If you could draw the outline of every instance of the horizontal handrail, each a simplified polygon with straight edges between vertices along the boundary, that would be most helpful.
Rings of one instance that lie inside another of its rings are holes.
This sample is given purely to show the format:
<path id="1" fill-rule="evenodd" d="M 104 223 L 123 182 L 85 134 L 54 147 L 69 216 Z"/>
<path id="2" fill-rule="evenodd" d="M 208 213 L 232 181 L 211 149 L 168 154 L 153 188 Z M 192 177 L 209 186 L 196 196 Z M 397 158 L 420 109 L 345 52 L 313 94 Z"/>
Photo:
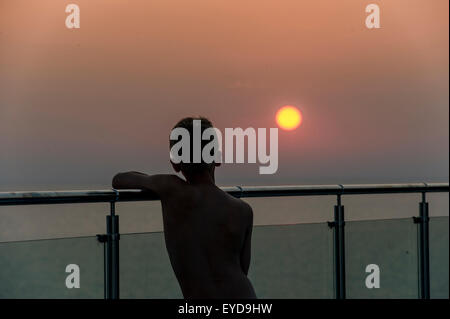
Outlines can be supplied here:
<path id="1" fill-rule="evenodd" d="M 275 186 L 241 186 L 221 187 L 222 190 L 236 197 L 264 197 L 287 196 L 328 195 L 347 195 L 370 194 L 409 193 L 442 192 L 449 192 L 449 183 L 407 183 L 405 184 L 360 184 L 316 185 L 297 185 Z M 153 193 L 140 190 L 110 190 L 80 190 L 52 191 L 0 192 L 0 206 L 17 205 L 83 203 L 142 201 L 159 200 L 158 196 Z"/>

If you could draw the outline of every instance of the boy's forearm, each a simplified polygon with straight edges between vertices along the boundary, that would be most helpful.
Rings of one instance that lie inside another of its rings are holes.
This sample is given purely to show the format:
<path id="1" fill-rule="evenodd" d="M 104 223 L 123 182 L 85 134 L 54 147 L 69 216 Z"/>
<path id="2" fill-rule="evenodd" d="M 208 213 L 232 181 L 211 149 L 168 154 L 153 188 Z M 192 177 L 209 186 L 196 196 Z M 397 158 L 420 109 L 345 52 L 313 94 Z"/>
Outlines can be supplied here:
<path id="1" fill-rule="evenodd" d="M 116 189 L 142 189 L 144 186 L 145 179 L 148 175 L 138 172 L 126 172 L 124 173 L 119 173 L 115 175 L 112 181 L 112 187 Z"/>

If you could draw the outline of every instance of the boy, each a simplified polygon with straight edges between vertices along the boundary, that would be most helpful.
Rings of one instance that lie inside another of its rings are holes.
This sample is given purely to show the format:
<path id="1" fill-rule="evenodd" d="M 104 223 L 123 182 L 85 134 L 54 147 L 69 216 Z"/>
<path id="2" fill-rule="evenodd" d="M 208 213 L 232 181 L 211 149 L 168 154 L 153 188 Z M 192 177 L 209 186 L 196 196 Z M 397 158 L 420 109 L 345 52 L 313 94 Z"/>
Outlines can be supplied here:
<path id="1" fill-rule="evenodd" d="M 224 192 L 215 185 L 214 171 L 220 163 L 205 163 L 202 158 L 201 163 L 192 163 L 193 147 L 193 120 L 201 120 L 201 133 L 206 129 L 213 127 L 211 122 L 204 118 L 195 118 L 189 117 L 178 122 L 174 128 L 185 128 L 190 134 L 190 162 L 171 163 L 176 173 L 181 172 L 185 179 L 182 179 L 176 175 L 148 175 L 136 172 L 119 173 L 113 178 L 112 187 L 118 189 L 140 189 L 156 193 L 161 198 L 165 240 L 171 264 L 185 298 L 256 298 L 253 287 L 247 276 L 250 263 L 253 214 L 251 207 L 246 203 Z M 178 141 L 170 140 L 171 147 Z M 201 141 L 202 151 L 206 141 Z"/>

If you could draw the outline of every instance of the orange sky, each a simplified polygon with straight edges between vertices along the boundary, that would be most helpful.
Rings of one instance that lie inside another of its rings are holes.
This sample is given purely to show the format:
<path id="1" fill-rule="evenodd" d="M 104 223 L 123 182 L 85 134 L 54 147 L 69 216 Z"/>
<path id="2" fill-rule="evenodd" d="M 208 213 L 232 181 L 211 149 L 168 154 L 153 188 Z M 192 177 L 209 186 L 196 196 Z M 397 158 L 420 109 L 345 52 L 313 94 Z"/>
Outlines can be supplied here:
<path id="1" fill-rule="evenodd" d="M 223 184 L 262 184 L 344 182 L 448 181 L 448 0 L 412 0 L 378 1 L 346 0 L 274 1 L 187 1 L 177 0 L 151 1 L 99 0 L 66 1 L 60 0 L 0 0 L 0 177 L 0 187 L 7 188 L 31 184 L 36 185 L 107 184 L 111 174 L 118 170 L 168 171 L 168 130 L 180 117 L 192 115 L 206 115 L 219 127 L 275 127 L 275 112 L 285 104 L 296 105 L 302 112 L 305 121 L 295 132 L 280 132 L 279 172 L 273 176 L 259 177 L 256 164 L 249 168 L 234 166 L 224 167 L 217 180 Z M 376 2 L 381 8 L 381 30 L 365 29 L 365 5 Z M 65 29 L 65 5 L 77 3 L 81 10 L 81 27 L 78 31 Z"/>

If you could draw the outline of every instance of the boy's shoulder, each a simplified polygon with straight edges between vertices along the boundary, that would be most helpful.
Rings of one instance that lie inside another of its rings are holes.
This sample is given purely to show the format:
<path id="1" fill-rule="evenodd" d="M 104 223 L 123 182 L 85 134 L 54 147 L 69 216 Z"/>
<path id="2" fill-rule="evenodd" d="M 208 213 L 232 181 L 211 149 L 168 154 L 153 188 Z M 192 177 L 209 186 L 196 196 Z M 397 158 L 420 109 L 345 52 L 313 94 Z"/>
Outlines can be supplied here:
<path id="1" fill-rule="evenodd" d="M 187 183 L 182 179 L 176 175 L 172 174 L 158 174 L 154 175 L 148 175 L 146 182 L 147 188 L 156 192 L 160 196 L 162 200 L 169 198 L 175 194 L 180 193 Z"/>
<path id="2" fill-rule="evenodd" d="M 240 214 L 245 217 L 246 220 L 251 221 L 253 220 L 253 210 L 251 206 L 248 203 L 241 199 L 233 196 L 227 193 L 226 194 L 234 203 L 238 208 Z"/>
<path id="3" fill-rule="evenodd" d="M 246 202 L 240 199 L 241 202 L 243 206 L 243 212 L 248 220 L 251 222 L 253 221 L 253 210 L 251 206 Z"/>
<path id="4" fill-rule="evenodd" d="M 247 214 L 252 215 L 253 215 L 253 211 L 251 206 L 246 202 L 241 199 L 238 199 L 242 206 L 243 211 Z"/>

